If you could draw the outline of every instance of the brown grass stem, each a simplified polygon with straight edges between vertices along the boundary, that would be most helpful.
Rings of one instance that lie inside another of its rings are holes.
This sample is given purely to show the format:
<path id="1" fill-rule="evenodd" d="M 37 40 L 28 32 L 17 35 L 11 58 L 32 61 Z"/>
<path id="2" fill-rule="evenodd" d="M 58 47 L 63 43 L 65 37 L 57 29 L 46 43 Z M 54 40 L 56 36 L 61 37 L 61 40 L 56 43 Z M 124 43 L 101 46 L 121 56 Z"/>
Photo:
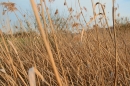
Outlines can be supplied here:
<path id="1" fill-rule="evenodd" d="M 38 11 L 36 7 L 36 5 L 34 1 L 35 0 L 30 0 L 32 6 L 36 19 L 39 26 L 39 30 L 41 35 L 46 47 L 50 60 L 51 63 L 56 77 L 57 81 L 59 85 L 60 86 L 62 86 L 59 74 L 55 63 L 54 60 L 50 47 L 50 46 L 46 38 L 46 36 L 43 28 L 42 27 L 42 23 L 41 25 L 40 19 L 38 15 Z"/>
<path id="2" fill-rule="evenodd" d="M 114 37 L 115 49 L 115 59 L 116 57 L 115 62 L 115 83 L 114 81 L 115 86 L 117 86 L 117 78 L 118 74 L 117 76 L 118 72 L 118 68 L 117 70 L 118 62 L 118 58 L 117 54 L 118 56 L 117 51 L 117 39 L 116 34 L 115 21 L 115 8 L 114 3 L 115 5 L 115 0 L 112 0 L 112 5 L 113 5 L 112 9 L 112 13 L 113 23 Z"/>

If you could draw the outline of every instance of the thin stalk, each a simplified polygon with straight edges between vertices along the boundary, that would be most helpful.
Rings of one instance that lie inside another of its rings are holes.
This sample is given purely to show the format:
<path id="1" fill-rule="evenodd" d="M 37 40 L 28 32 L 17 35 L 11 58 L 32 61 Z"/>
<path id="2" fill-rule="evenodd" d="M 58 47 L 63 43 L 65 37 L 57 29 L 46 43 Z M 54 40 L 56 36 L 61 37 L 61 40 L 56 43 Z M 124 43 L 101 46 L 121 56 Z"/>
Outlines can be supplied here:
<path id="1" fill-rule="evenodd" d="M 80 1 L 78 0 L 78 2 L 81 12 L 82 16 L 84 20 L 85 24 L 87 24 L 87 21 L 86 21 L 84 16 L 82 10 L 80 3 Z M 81 32 L 81 41 L 82 43 L 83 36 L 85 29 L 83 28 Z M 82 25 L 81 24 L 81 26 L 82 26 Z"/>
<path id="2" fill-rule="evenodd" d="M 7 54 L 8 55 L 7 58 L 9 60 L 10 64 L 12 67 L 14 74 L 15 78 L 17 78 L 17 71 L 13 63 L 13 59 L 12 59 L 10 54 L 9 51 L 9 50 L 6 43 L 1 30 L 0 31 L 0 35 L 2 38 L 3 43 Z"/>
<path id="3" fill-rule="evenodd" d="M 84 20 L 85 24 L 88 22 L 86 21 L 84 16 L 82 10 L 80 3 L 80 1 L 78 0 L 78 2 L 81 12 L 82 16 Z"/>
<path id="4" fill-rule="evenodd" d="M 36 19 L 39 26 L 38 30 L 39 28 L 39 30 L 45 45 L 47 51 L 52 65 L 52 67 L 54 71 L 57 81 L 59 85 L 59 86 L 63 86 L 62 85 L 58 71 L 55 63 L 54 60 L 50 46 L 48 41 L 47 41 L 44 29 L 43 30 L 42 25 L 39 17 L 37 8 L 35 3 L 34 0 L 30 0 L 32 6 Z"/>
<path id="5" fill-rule="evenodd" d="M 14 13 L 16 17 L 17 18 L 21 28 L 22 30 L 22 27 L 25 33 L 25 28 L 22 23 L 22 22 L 19 18 L 15 11 L 14 12 Z"/>
<path id="6" fill-rule="evenodd" d="M 98 44 L 98 48 L 99 54 L 100 56 L 100 47 L 99 38 L 98 29 L 96 21 L 95 17 L 96 19 L 96 15 L 94 7 L 94 3 L 93 2 L 95 1 L 91 0 L 92 4 L 93 11 L 93 15 L 95 20 L 94 19 L 95 22 L 96 32 Z"/>
<path id="7" fill-rule="evenodd" d="M 104 7 L 99 1 L 98 3 L 101 7 L 103 12 L 103 16 L 105 19 L 109 32 L 111 38 L 113 41 L 112 35 L 109 24 L 108 23 L 106 16 L 106 11 L 105 13 Z M 97 4 L 97 2 L 94 7 L 94 11 L 95 9 L 95 8 Z"/>
<path id="8" fill-rule="evenodd" d="M 50 14 L 47 8 L 47 6 L 45 0 L 44 1 L 45 8 L 48 16 L 48 17 L 50 25 L 52 32 L 55 44 L 57 53 L 58 53 L 58 58 L 60 61 L 60 66 L 62 70 L 63 75 L 64 75 L 64 71 L 61 58 L 60 51 L 58 47 L 57 40 L 57 36 L 56 38 L 54 27 L 51 19 Z M 65 79 L 65 76 L 64 77 Z"/>
<path id="9" fill-rule="evenodd" d="M 11 37 L 13 37 L 13 33 L 11 28 L 9 16 L 8 11 L 7 14 L 7 21 L 10 31 Z"/>
<path id="10" fill-rule="evenodd" d="M 117 41 L 116 34 L 115 21 L 115 16 L 114 3 L 115 0 L 112 0 L 113 8 L 112 6 L 112 11 L 113 23 L 114 36 L 114 40 L 115 48 L 115 80 L 114 85 L 117 86 L 117 75 L 118 69 L 117 68 L 118 62 L 117 64 L 118 59 L 117 54 Z"/>
<path id="11" fill-rule="evenodd" d="M 44 13 L 44 7 L 42 3 L 42 0 L 40 0 L 42 12 L 42 18 L 44 23 L 44 27 L 46 35 L 47 35 L 47 30 L 46 25 L 46 21 Z"/>
<path id="12" fill-rule="evenodd" d="M 98 52 L 99 52 L 100 63 L 101 63 L 101 66 L 100 66 L 101 67 L 100 70 L 101 70 L 101 77 L 102 77 L 102 79 L 103 79 L 103 72 L 102 72 L 103 64 L 102 64 L 101 51 L 100 51 L 100 40 L 99 40 L 99 32 L 98 31 L 97 23 L 95 18 L 96 17 L 96 13 L 94 8 L 94 1 L 93 0 L 90 1 L 92 2 L 93 14 L 95 20 L 96 36 L 97 36 L 97 41 L 98 41 Z M 103 80 L 102 80 L 103 81 Z M 102 83 L 103 83 L 103 82 Z"/>

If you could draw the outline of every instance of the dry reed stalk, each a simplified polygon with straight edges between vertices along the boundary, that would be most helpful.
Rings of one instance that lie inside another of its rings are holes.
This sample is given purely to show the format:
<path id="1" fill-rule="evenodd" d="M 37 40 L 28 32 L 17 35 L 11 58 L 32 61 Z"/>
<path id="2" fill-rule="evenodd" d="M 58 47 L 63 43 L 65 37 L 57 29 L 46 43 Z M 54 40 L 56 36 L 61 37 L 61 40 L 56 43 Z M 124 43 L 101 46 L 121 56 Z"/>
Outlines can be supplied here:
<path id="1" fill-rule="evenodd" d="M 20 24 L 20 25 L 24 30 L 25 32 L 25 28 L 22 24 L 22 23 L 19 18 L 15 11 L 17 11 L 17 10 L 21 13 L 17 8 L 16 9 L 15 3 L 9 2 L 5 3 L 7 2 L 4 2 L 0 4 L 4 6 L 4 8 L 7 8 L 7 14 L 8 16 L 8 12 L 13 12 L 18 20 Z M 9 17 L 8 18 L 8 25 L 10 29 L 11 36 L 13 37 L 13 34 L 10 26 Z"/>
<path id="2" fill-rule="evenodd" d="M 30 0 L 32 6 L 36 19 L 39 26 L 39 30 L 45 45 L 47 51 L 52 65 L 52 67 L 54 71 L 57 81 L 59 85 L 59 86 L 63 86 L 62 85 L 58 71 L 55 63 L 54 60 L 50 47 L 49 42 L 47 41 L 45 33 L 42 27 L 42 25 L 40 21 L 40 19 L 38 15 L 38 11 L 35 3 L 34 0 Z"/>
<path id="3" fill-rule="evenodd" d="M 99 33 L 98 28 L 96 22 L 96 21 L 95 19 L 96 31 L 98 44 L 99 57 L 101 61 L 100 60 L 101 66 L 101 70 L 103 67 L 101 55 L 101 49 L 100 51 L 101 47 L 100 49 L 101 44 L 99 38 Z M 95 8 L 97 4 L 98 3 L 100 2 L 97 2 L 94 6 L 94 2 L 95 1 L 91 0 L 93 9 L 93 14 L 95 18 L 96 12 L 95 13 Z M 104 9 L 102 4 L 100 4 L 102 8 L 103 14 L 101 13 L 98 14 L 102 14 L 105 18 L 108 28 L 109 28 L 109 26 L 107 21 Z M 101 71 L 101 75 L 102 79 L 101 77 L 102 80 L 100 81 L 103 81 L 103 76 L 104 76 L 102 69 Z M 110 30 L 110 29 L 109 29 L 109 33 L 112 40 L 112 36 Z M 104 84 L 103 82 L 101 83 Z"/>
<path id="4" fill-rule="evenodd" d="M 4 75 L 3 75 L 4 77 L 3 77 L 5 80 L 4 84 L 7 82 L 8 83 L 8 85 L 7 84 L 2 86 L 10 86 L 11 85 L 11 86 L 16 86 L 17 85 L 16 82 L 14 80 L 10 75 L 8 75 L 7 73 L 4 73 Z M 0 73 L 0 77 L 2 75 L 2 73 Z M 2 81 L 2 79 L 0 81 Z M 10 83 L 12 83 L 10 84 Z M 1 84 L 0 84 L 1 85 Z M 11 84 L 12 84 L 12 85 Z"/>
<path id="5" fill-rule="evenodd" d="M 103 50 L 104 50 L 111 56 L 115 59 L 115 56 L 108 50 L 102 45 L 100 45 Z M 97 40 L 93 35 L 92 33 L 89 35 L 93 36 L 94 42 L 95 40 L 97 43 Z M 91 45 L 92 45 L 92 44 L 91 43 Z"/>
<path id="6" fill-rule="evenodd" d="M 89 22 L 86 23 L 86 27 L 87 26 L 92 22 L 97 20 L 96 19 L 100 14 L 101 16 L 100 12 L 99 14 L 97 14 L 92 18 L 91 18 Z M 83 35 L 85 30 L 83 28 L 81 34 L 81 39 L 83 39 Z M 97 27 L 97 26 L 96 25 L 96 27 Z M 81 40 L 81 42 L 82 42 L 82 41 Z"/>
<path id="7" fill-rule="evenodd" d="M 68 10 L 70 15 L 70 20 L 72 17 L 73 22 L 75 23 L 72 13 L 73 11 L 72 6 L 70 9 L 67 3 L 66 2 L 66 0 L 64 0 L 65 3 L 64 3 Z M 67 22 L 69 19 L 69 18 L 65 21 Z"/>
<path id="8" fill-rule="evenodd" d="M 81 12 L 82 15 L 85 23 L 87 23 L 87 21 L 86 21 L 84 16 L 82 10 L 80 3 L 80 1 L 78 0 L 78 2 Z M 85 6 L 84 9 L 86 9 Z"/>
<path id="9" fill-rule="evenodd" d="M 83 27 L 83 30 L 81 32 L 81 43 L 83 41 L 84 29 Z"/>
<path id="10" fill-rule="evenodd" d="M 58 53 L 58 57 L 60 58 L 59 49 L 58 50 L 57 38 L 55 34 L 55 33 L 52 21 L 50 15 L 50 14 L 46 5 L 46 4 L 45 0 L 44 1 L 44 3 L 46 10 L 49 21 L 52 32 L 55 43 L 56 49 Z"/>
<path id="11" fill-rule="evenodd" d="M 96 13 L 94 7 L 94 2 L 95 1 L 91 0 L 93 11 L 93 15 L 95 20 L 94 23 L 95 21 L 96 33 L 98 45 L 99 56 L 99 58 L 101 53 L 100 52 L 100 42 L 99 37 L 99 33 L 96 20 L 95 16 L 96 18 Z M 100 13 L 99 14 L 100 16 Z"/>
<path id="12" fill-rule="evenodd" d="M 64 77 L 65 78 L 63 66 L 61 61 L 62 61 L 59 48 L 58 49 L 57 39 L 56 35 L 54 34 L 56 34 L 54 28 L 50 15 L 50 14 L 47 7 L 46 2 L 45 0 L 44 0 L 44 4 L 47 14 L 49 21 L 52 32 L 55 44 L 57 53 L 58 53 L 58 57 L 60 64 L 61 70 L 62 68 L 62 73 Z M 62 81 L 62 83 L 63 83 L 63 82 Z M 67 85 L 67 82 L 66 83 Z"/>
<path id="13" fill-rule="evenodd" d="M 19 77 L 22 81 L 24 84 L 24 86 L 28 86 L 25 82 L 21 75 L 20 75 L 18 71 L 17 73 Z"/>
<path id="14" fill-rule="evenodd" d="M 118 72 L 118 68 L 117 70 L 118 62 L 118 58 L 117 54 L 118 56 L 117 49 L 117 39 L 116 34 L 115 21 L 115 8 L 114 3 L 115 5 L 115 0 L 112 0 L 112 6 L 113 4 L 112 9 L 113 24 L 114 36 L 115 50 L 115 76 L 114 85 L 117 86 L 117 78 L 118 74 L 117 76 Z"/>
<path id="15" fill-rule="evenodd" d="M 80 3 L 80 1 L 78 0 L 78 2 L 81 12 L 83 18 L 85 23 L 87 24 L 87 21 L 86 21 L 84 16 L 82 10 Z M 82 41 L 84 32 L 84 28 L 83 27 L 81 34 L 81 43 Z M 84 9 L 86 9 L 85 6 Z"/>
<path id="16" fill-rule="evenodd" d="M 13 34 L 10 23 L 9 15 L 7 13 L 7 27 L 8 25 L 7 29 L 8 27 L 10 31 L 9 30 L 9 35 L 10 33 L 12 38 L 13 36 Z"/>
<path id="17" fill-rule="evenodd" d="M 44 27 L 47 38 L 48 38 L 47 30 L 46 25 L 46 21 L 44 13 L 44 7 L 42 2 L 44 1 L 42 0 L 40 0 L 41 8 L 43 21 L 44 23 Z"/>
<path id="18" fill-rule="evenodd" d="M 23 26 L 22 22 L 14 10 L 13 12 L 18 20 L 19 23 L 21 28 L 25 31 L 25 27 Z"/>
<path id="19" fill-rule="evenodd" d="M 27 76 L 26 70 L 25 70 L 22 62 L 19 57 L 18 53 L 15 47 L 11 41 L 7 40 L 7 41 L 11 46 L 14 50 L 17 56 L 18 61 L 19 59 L 20 65 L 26 76 Z"/>
<path id="20" fill-rule="evenodd" d="M 104 6 L 99 2 L 97 2 L 94 6 L 94 11 L 96 9 L 96 5 L 98 5 L 98 3 L 101 7 L 103 12 L 103 16 L 105 19 L 109 32 L 111 38 L 113 41 L 112 35 L 109 24 L 108 23 L 107 16 L 106 18 L 106 13 L 104 9 Z"/>
<path id="21" fill-rule="evenodd" d="M 36 86 L 35 74 L 39 76 L 42 80 L 44 82 L 49 86 L 50 86 L 48 82 L 46 82 L 41 74 L 36 68 L 32 67 L 33 68 L 30 68 L 28 72 L 29 78 L 29 80 L 30 86 Z"/>
<path id="22" fill-rule="evenodd" d="M 4 38 L 1 30 L 0 31 L 0 35 L 2 38 L 2 42 L 3 40 L 4 45 L 7 55 L 7 57 L 9 60 L 13 70 L 15 78 L 17 78 L 17 72 L 15 67 L 13 63 L 13 59 L 11 57 L 7 46 Z"/>

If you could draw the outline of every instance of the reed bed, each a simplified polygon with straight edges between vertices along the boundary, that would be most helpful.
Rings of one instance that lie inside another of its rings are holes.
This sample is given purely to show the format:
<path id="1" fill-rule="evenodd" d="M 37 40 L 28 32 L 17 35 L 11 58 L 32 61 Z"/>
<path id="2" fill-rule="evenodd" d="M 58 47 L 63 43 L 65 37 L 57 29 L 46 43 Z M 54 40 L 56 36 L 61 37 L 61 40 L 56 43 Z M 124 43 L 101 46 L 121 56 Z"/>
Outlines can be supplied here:
<path id="1" fill-rule="evenodd" d="M 30 0 L 36 18 L 34 22 L 36 23 L 27 21 L 23 23 L 17 15 L 16 11 L 20 11 L 15 7 L 15 3 L 9 2 L 4 2 L 0 3 L 4 7 L 6 8 L 8 12 L 14 12 L 19 22 L 19 26 L 13 25 L 14 29 L 19 29 L 19 32 L 13 33 L 7 34 L 9 33 L 4 33 L 0 30 L 0 86 L 114 86 L 112 85 L 119 86 L 129 86 L 130 82 L 130 58 L 129 60 L 130 54 L 130 38 L 129 40 L 130 32 L 130 24 L 127 19 L 121 18 L 123 19 L 117 20 L 115 17 L 116 13 L 113 1 L 113 27 L 110 27 L 106 18 L 105 9 L 104 5 L 99 2 L 96 3 L 92 0 L 93 13 L 93 17 L 89 21 L 85 20 L 83 11 L 87 10 L 86 8 L 81 6 L 79 0 L 78 0 L 78 4 L 80 9 L 80 13 L 73 16 L 73 8 L 68 6 L 67 2 L 63 3 L 68 10 L 69 16 L 66 18 L 59 17 L 58 13 L 58 9 L 54 12 L 54 17 L 51 17 L 50 11 L 46 4 L 45 0 L 40 0 L 40 4 L 35 4 L 34 0 Z M 102 10 L 100 13 L 96 13 L 95 9 L 99 4 L 99 9 Z M 23 16 L 26 20 L 26 17 L 31 19 L 32 17 L 25 14 Z M 25 30 L 25 27 L 27 27 L 27 31 L 21 31 L 21 28 Z M 30 26 L 35 25 L 36 30 Z M 83 17 L 83 23 L 79 20 Z M 93 27 L 90 25 L 94 23 Z M 4 16 L 6 13 L 4 10 Z M 101 22 L 97 22 L 98 19 Z"/>

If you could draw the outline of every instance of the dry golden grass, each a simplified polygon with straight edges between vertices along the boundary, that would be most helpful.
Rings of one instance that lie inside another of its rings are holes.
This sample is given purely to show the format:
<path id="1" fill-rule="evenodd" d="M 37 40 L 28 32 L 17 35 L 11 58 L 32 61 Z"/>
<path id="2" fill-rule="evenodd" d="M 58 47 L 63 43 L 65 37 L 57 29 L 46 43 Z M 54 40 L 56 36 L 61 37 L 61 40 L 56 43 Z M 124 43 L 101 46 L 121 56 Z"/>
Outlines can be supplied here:
<path id="1" fill-rule="evenodd" d="M 78 21 L 82 15 L 83 19 L 84 15 L 81 10 L 81 15 L 76 16 L 77 17 L 72 16 L 73 8 L 68 6 L 66 1 L 64 4 L 67 8 L 70 14 L 68 18 L 62 23 L 56 23 L 59 21 L 54 21 L 51 17 L 45 1 L 40 0 L 39 11 L 38 11 L 35 3 L 31 0 L 32 5 L 37 21 L 38 25 L 37 27 L 41 35 L 35 32 L 31 31 L 25 32 L 21 32 L 10 35 L 0 32 L 0 86 L 114 86 L 112 85 L 119 86 L 129 86 L 130 82 L 130 58 L 129 60 L 130 54 L 130 41 L 129 37 L 130 37 L 129 23 L 122 24 L 115 22 L 114 27 L 114 31 L 109 28 L 108 22 L 105 16 L 104 10 L 103 13 L 95 13 L 95 9 L 96 5 L 101 5 L 101 9 L 105 10 L 102 4 L 98 2 L 95 5 L 92 0 L 93 12 L 94 16 L 88 22 L 84 19 L 84 22 L 88 25 L 83 27 L 82 22 Z M 107 30 L 105 26 L 100 29 L 99 23 L 96 22 L 97 16 L 103 16 L 100 18 L 105 19 L 105 23 L 101 21 L 102 25 L 106 24 Z M 1 4 L 6 6 L 6 7 L 14 6 L 14 3 L 3 3 Z M 95 20 L 95 24 L 90 30 L 85 28 L 90 28 L 89 25 Z M 46 12 L 49 24 L 47 25 L 45 14 Z M 56 17 L 58 14 L 58 8 L 55 13 Z M 79 7 L 82 8 L 79 0 L 78 1 Z M 67 29 L 71 26 L 71 30 Z M 43 18 L 40 21 L 39 17 Z M 85 12 L 87 10 L 84 6 Z M 116 21 L 115 17 L 112 19 Z M 82 26 L 83 29 L 79 31 Z M 63 27 L 58 26 L 61 24 Z M 44 24 L 41 22 L 44 21 Z M 46 11 L 43 10 L 46 9 Z M 77 19 L 77 21 L 74 20 Z"/>

